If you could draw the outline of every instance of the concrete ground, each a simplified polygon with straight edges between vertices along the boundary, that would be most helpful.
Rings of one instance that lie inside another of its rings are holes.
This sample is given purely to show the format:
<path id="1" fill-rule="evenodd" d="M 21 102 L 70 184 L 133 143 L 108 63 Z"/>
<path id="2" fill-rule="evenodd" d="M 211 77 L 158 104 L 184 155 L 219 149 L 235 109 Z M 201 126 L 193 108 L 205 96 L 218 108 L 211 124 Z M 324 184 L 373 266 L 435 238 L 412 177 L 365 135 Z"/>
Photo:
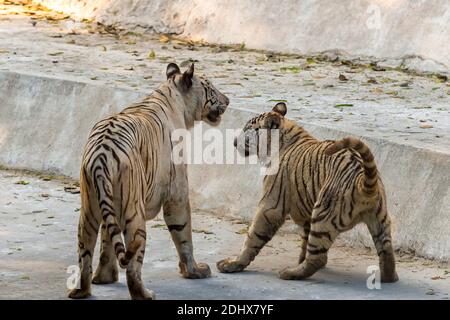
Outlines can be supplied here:
<path id="1" fill-rule="evenodd" d="M 298 237 L 293 234 L 278 234 L 264 249 L 247 271 L 239 274 L 221 274 L 216 270 L 215 261 L 236 254 L 241 246 L 247 226 L 240 221 L 227 219 L 195 211 L 193 215 L 194 243 L 197 260 L 209 263 L 213 273 L 211 278 L 202 280 L 189 280 L 181 278 L 178 273 L 176 251 L 163 221 L 158 218 L 147 224 L 149 236 L 143 270 L 143 277 L 146 287 L 154 290 L 158 299 L 402 299 L 449 299 L 450 289 L 450 265 L 422 259 L 405 254 L 397 253 L 399 282 L 392 284 L 381 284 L 381 289 L 369 290 L 366 285 L 368 266 L 377 265 L 375 253 L 369 249 L 350 249 L 337 243 L 331 248 L 328 266 L 306 281 L 282 281 L 277 276 L 277 271 L 286 266 L 295 264 L 299 251 Z M 76 231 L 80 204 L 78 195 L 67 191 L 76 190 L 76 182 L 64 178 L 7 170 L 0 170 L 0 274 L 0 299 L 66 299 L 67 267 L 76 264 Z M 92 299 L 129 299 L 123 271 L 121 271 L 119 283 L 100 286 L 94 284 Z M 97 251 L 94 258 L 96 266 L 98 256 Z"/>
<path id="2" fill-rule="evenodd" d="M 196 61 L 196 70 L 208 76 L 216 86 L 230 97 L 231 106 L 260 111 L 267 110 L 275 104 L 275 100 L 288 100 L 288 116 L 304 123 L 312 123 L 370 137 L 378 138 L 449 154 L 450 150 L 450 82 L 443 76 L 420 76 L 403 72 L 397 68 L 390 69 L 386 66 L 370 66 L 368 61 L 358 59 L 350 60 L 323 61 L 318 57 L 292 56 L 248 51 L 244 47 L 204 46 L 194 43 L 132 32 L 117 34 L 115 30 L 102 28 L 91 22 L 73 22 L 64 15 L 46 11 L 30 12 L 20 6 L 0 5 L 0 71 L 10 71 L 34 75 L 85 82 L 94 85 L 98 84 L 150 93 L 165 77 L 166 63 L 175 61 L 185 67 L 191 61 Z M 332 60 L 338 58 L 331 53 L 328 57 Z"/>

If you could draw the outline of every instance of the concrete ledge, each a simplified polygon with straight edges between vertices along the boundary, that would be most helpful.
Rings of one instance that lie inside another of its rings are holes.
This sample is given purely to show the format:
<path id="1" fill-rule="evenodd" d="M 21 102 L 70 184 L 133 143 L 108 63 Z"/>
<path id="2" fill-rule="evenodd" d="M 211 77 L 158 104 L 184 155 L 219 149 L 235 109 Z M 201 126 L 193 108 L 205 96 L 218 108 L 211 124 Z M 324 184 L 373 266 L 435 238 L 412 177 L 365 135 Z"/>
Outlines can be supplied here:
<path id="1" fill-rule="evenodd" d="M 87 136 L 93 124 L 104 116 L 118 111 L 144 94 L 130 90 L 91 85 L 85 83 L 6 72 L 2 72 L 0 78 L 0 165 L 11 167 L 53 172 L 78 178 L 81 155 Z M 450 154 L 437 152 L 398 144 L 389 141 L 363 137 L 374 153 L 387 190 L 390 213 L 394 219 L 394 244 L 398 248 L 415 252 L 419 255 L 446 261 L 450 258 L 450 172 L 449 168 Z M 258 166 L 244 165 L 191 165 L 190 170 L 191 198 L 194 209 L 208 211 L 218 215 L 234 215 L 250 220 L 261 191 L 261 179 Z M 224 118 L 221 128 L 239 128 L 256 113 L 231 107 Z M 361 226 L 341 236 L 350 245 L 371 245 L 368 232 Z M 311 124 L 303 124 L 315 137 L 335 139 L 352 134 Z"/>
<path id="2" fill-rule="evenodd" d="M 92 18 L 105 24 L 121 27 L 127 29 L 140 27 L 162 33 L 174 33 L 195 40 L 204 40 L 214 43 L 245 43 L 247 47 L 261 49 L 308 53 L 337 49 L 343 50 L 355 55 L 374 56 L 380 58 L 397 58 L 411 56 L 422 56 L 426 61 L 416 60 L 420 64 L 408 63 L 409 67 L 428 71 L 447 72 L 450 63 L 448 34 L 450 30 L 449 16 L 450 10 L 447 0 L 403 0 L 399 1 L 357 0 L 338 1 L 326 0 L 286 0 L 282 2 L 267 0 L 236 1 L 220 0 L 213 1 L 173 0 L 99 0 L 92 2 L 81 0 L 33 0 L 51 8 L 69 13 L 80 18 Z"/>

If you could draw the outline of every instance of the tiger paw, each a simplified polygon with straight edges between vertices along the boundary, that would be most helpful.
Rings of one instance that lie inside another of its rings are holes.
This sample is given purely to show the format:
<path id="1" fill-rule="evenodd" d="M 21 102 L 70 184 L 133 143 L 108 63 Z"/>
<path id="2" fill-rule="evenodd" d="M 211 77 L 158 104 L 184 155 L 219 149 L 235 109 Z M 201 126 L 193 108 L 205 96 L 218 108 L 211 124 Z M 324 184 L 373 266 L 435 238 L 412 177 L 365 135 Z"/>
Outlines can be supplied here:
<path id="1" fill-rule="evenodd" d="M 195 267 L 190 270 L 188 270 L 188 269 L 184 263 L 180 263 L 180 272 L 184 278 L 193 279 L 199 279 L 206 278 L 211 276 L 211 271 L 209 266 L 205 263 L 197 263 Z"/>
<path id="2" fill-rule="evenodd" d="M 299 266 L 292 268 L 289 267 L 285 268 L 279 272 L 279 277 L 284 280 L 301 280 L 306 278 L 310 276 L 305 272 L 305 268 L 300 265 Z"/>
<path id="3" fill-rule="evenodd" d="M 156 296 L 154 292 L 153 291 L 142 288 L 143 289 L 136 292 L 130 292 L 131 298 L 134 300 L 155 300 L 156 298 Z"/>
<path id="4" fill-rule="evenodd" d="M 95 284 L 109 284 L 114 283 L 118 281 L 118 272 L 117 268 L 113 269 L 99 268 L 98 267 L 92 279 L 92 283 Z"/>
<path id="5" fill-rule="evenodd" d="M 399 279 L 399 278 L 396 272 L 394 270 L 393 272 L 387 273 L 382 272 L 381 275 L 381 282 L 384 283 L 393 283 L 398 281 Z"/>
<path id="6" fill-rule="evenodd" d="M 218 262 L 217 263 L 217 267 L 220 272 L 225 273 L 231 273 L 240 272 L 244 270 L 246 266 L 237 260 L 225 259 Z"/>
<path id="7" fill-rule="evenodd" d="M 73 289 L 69 292 L 68 296 L 69 298 L 74 299 L 82 299 L 87 298 L 92 295 L 91 294 L 90 290 L 82 289 Z"/>

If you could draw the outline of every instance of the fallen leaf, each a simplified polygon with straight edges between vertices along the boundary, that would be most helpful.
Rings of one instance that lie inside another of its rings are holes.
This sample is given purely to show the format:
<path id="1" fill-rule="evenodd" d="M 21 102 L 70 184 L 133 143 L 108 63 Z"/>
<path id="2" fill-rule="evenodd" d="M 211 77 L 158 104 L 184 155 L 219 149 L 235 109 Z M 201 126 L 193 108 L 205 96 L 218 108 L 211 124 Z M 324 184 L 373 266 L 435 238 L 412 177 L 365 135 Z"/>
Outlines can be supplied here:
<path id="1" fill-rule="evenodd" d="M 436 82 L 442 83 L 448 81 L 448 76 L 439 74 L 437 74 L 434 76 L 436 80 Z"/>
<path id="2" fill-rule="evenodd" d="M 337 104 L 333 106 L 336 108 L 348 107 L 352 107 L 355 105 L 347 103 L 343 103 L 341 104 Z"/>
<path id="3" fill-rule="evenodd" d="M 430 109 L 433 107 L 429 106 L 415 106 L 417 107 L 413 107 L 413 109 Z"/>
<path id="4" fill-rule="evenodd" d="M 79 187 L 74 186 L 70 186 L 68 187 L 64 187 L 64 191 L 72 194 L 79 194 L 80 192 L 80 191 Z"/>
<path id="5" fill-rule="evenodd" d="M 384 78 L 383 78 L 379 81 L 382 83 L 389 83 L 397 81 L 390 78 L 386 77 Z"/>
<path id="6" fill-rule="evenodd" d="M 393 90 L 385 92 L 386 94 L 391 95 L 397 96 L 398 95 L 398 91 L 396 91 Z"/>
<path id="7" fill-rule="evenodd" d="M 155 59 L 156 57 L 156 53 L 153 51 L 155 50 L 151 50 L 148 55 L 147 58 L 151 60 Z"/>
<path id="8" fill-rule="evenodd" d="M 48 53 L 48 55 L 52 56 L 56 56 L 64 54 L 64 52 L 60 51 L 56 52 Z"/>
<path id="9" fill-rule="evenodd" d="M 15 184 L 22 185 L 28 185 L 30 182 L 22 180 L 17 181 Z"/>
<path id="10" fill-rule="evenodd" d="M 288 73 L 299 73 L 301 71 L 300 67 L 294 66 L 289 66 L 287 67 L 281 67 L 280 70 L 281 72 Z"/>
<path id="11" fill-rule="evenodd" d="M 433 125 L 425 123 L 421 123 L 423 124 L 420 124 L 420 128 L 424 129 L 433 128 Z"/>
<path id="12" fill-rule="evenodd" d="M 248 228 L 243 228 L 235 232 L 237 234 L 246 234 L 248 232 Z"/>
<path id="13" fill-rule="evenodd" d="M 373 93 L 379 94 L 383 93 L 383 89 L 381 88 L 375 88 L 370 91 Z"/>
<path id="14" fill-rule="evenodd" d="M 170 38 L 166 35 L 161 35 L 159 39 L 160 42 L 165 43 L 169 42 L 170 40 Z"/>
<path id="15" fill-rule="evenodd" d="M 202 229 L 192 229 L 192 232 L 197 233 L 209 234 L 213 234 L 215 233 L 208 230 Z"/>
<path id="16" fill-rule="evenodd" d="M 154 224 L 156 225 L 152 225 L 151 228 L 164 228 L 167 226 L 164 224 Z"/>
<path id="17" fill-rule="evenodd" d="M 386 71 L 386 69 L 377 65 L 372 65 L 371 67 L 373 71 Z"/>

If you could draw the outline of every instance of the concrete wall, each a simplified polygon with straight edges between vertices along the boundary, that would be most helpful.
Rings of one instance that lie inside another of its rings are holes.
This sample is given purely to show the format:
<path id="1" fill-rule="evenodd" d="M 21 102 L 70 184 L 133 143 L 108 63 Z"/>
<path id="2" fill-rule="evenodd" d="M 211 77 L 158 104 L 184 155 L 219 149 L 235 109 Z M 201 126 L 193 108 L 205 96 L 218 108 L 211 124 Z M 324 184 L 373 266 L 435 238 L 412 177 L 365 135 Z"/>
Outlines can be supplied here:
<path id="1" fill-rule="evenodd" d="M 173 33 L 197 40 L 204 40 L 214 43 L 245 43 L 247 47 L 289 52 L 311 53 L 336 49 L 343 50 L 355 55 L 374 56 L 380 58 L 396 58 L 414 55 L 422 56 L 426 61 L 414 59 L 410 62 L 406 61 L 411 67 L 428 71 L 447 71 L 450 64 L 450 2 L 446 0 L 309 0 L 287 0 L 283 1 L 259 0 L 101 0 L 94 1 L 81 0 L 34 0 L 51 8 L 71 13 L 79 17 L 93 18 L 107 24 L 113 24 L 128 28 L 137 26 L 163 33 Z"/>
<path id="2" fill-rule="evenodd" d="M 64 80 L 1 72 L 0 77 L 0 165 L 11 167 L 55 172 L 78 178 L 82 150 L 92 125 L 104 116 L 118 111 L 144 94 L 135 92 Z M 418 255 L 444 260 L 450 259 L 450 172 L 449 168 L 450 154 L 434 152 L 380 140 L 365 138 L 374 153 L 387 190 L 389 208 L 394 220 L 395 247 L 415 251 Z M 189 167 L 192 207 L 196 210 L 205 210 L 218 215 L 234 215 L 250 220 L 261 192 L 261 178 L 258 167 L 254 165 L 193 165 Z M 240 128 L 254 113 L 229 107 L 220 128 Z M 343 235 L 344 240 L 353 245 L 371 245 L 367 230 L 361 226 Z M 350 134 L 310 124 L 304 125 L 315 137 L 335 139 Z"/>

